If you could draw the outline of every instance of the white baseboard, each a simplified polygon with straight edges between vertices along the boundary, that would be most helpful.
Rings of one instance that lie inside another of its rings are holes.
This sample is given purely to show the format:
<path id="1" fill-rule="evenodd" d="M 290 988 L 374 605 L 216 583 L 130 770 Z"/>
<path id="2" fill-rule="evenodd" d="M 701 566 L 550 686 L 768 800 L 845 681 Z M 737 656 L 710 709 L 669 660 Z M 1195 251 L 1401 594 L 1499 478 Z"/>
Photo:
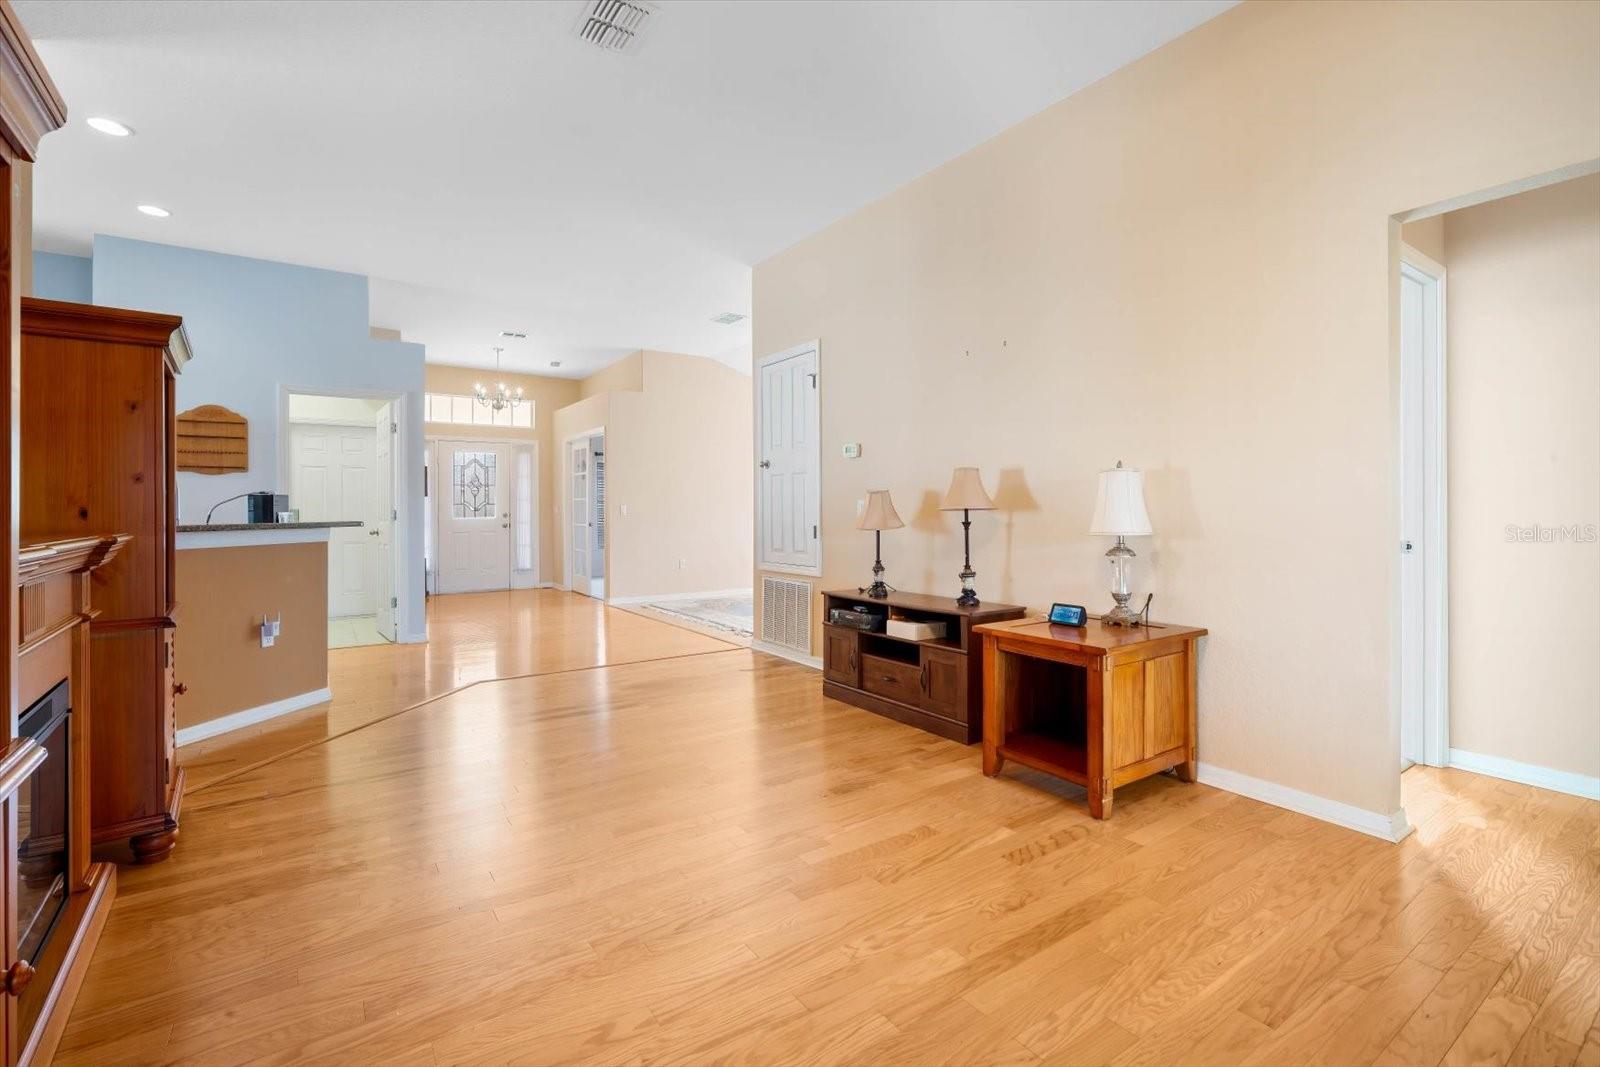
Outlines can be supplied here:
<path id="1" fill-rule="evenodd" d="M 823 669 L 822 660 L 818 657 L 805 655 L 784 647 L 757 640 L 753 640 L 751 646 L 753 650 L 760 651 L 788 660 L 819 671 Z"/>
<path id="2" fill-rule="evenodd" d="M 1593 800 L 1600 800 L 1600 777 L 1588 776 L 1452 748 L 1449 752 L 1449 767 Z"/>
<path id="3" fill-rule="evenodd" d="M 659 602 L 668 602 L 752 595 L 752 588 L 745 588 L 644 596 L 610 597 L 607 602 L 618 605 L 641 604 Z"/>
<path id="4" fill-rule="evenodd" d="M 218 718 L 176 731 L 176 744 L 180 746 L 207 739 L 228 732 L 270 720 L 331 699 L 331 690 L 325 687 L 320 689 L 226 715 Z"/>
<path id="5" fill-rule="evenodd" d="M 1197 765 L 1197 779 L 1202 783 L 1392 842 L 1398 842 L 1413 830 L 1402 807 L 1389 815 L 1364 809 L 1202 762 Z"/>

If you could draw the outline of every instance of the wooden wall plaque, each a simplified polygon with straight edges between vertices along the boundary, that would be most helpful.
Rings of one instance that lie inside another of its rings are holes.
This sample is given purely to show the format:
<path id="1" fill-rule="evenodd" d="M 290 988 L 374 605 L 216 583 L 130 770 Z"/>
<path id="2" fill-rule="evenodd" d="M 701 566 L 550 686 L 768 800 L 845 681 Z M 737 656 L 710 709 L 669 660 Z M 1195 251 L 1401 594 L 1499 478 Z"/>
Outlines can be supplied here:
<path id="1" fill-rule="evenodd" d="M 176 465 L 178 470 L 212 475 L 241 472 L 248 470 L 248 423 L 244 417 L 220 405 L 204 405 L 176 415 Z"/>

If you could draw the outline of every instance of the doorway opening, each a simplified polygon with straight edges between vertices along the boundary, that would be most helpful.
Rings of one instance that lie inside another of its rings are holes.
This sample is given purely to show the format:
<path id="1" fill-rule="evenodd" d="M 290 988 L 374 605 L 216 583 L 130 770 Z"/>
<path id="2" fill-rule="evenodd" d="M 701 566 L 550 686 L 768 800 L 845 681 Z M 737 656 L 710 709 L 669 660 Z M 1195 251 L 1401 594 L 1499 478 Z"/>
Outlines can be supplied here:
<path id="1" fill-rule="evenodd" d="M 340 527 L 329 530 L 328 557 L 329 648 L 392 643 L 398 640 L 395 530 L 397 521 L 394 401 L 387 398 L 291 393 L 287 397 L 289 437 L 289 505 L 305 521 L 360 521 L 360 527 Z"/>
<path id="2" fill-rule="evenodd" d="M 605 509 L 606 486 L 605 429 L 599 427 L 567 439 L 565 443 L 566 507 L 567 522 L 565 564 L 565 585 L 571 590 L 601 600 L 607 596 L 606 567 L 607 545 Z"/>
<path id="3" fill-rule="evenodd" d="M 1600 639 L 1600 600 L 1577 594 L 1600 583 L 1600 399 L 1600 159 L 1402 214 L 1392 293 L 1397 359 L 1398 491 L 1391 727 L 1405 784 L 1428 781 L 1426 766 L 1451 767 L 1600 801 L 1600 675 L 1586 668 Z"/>

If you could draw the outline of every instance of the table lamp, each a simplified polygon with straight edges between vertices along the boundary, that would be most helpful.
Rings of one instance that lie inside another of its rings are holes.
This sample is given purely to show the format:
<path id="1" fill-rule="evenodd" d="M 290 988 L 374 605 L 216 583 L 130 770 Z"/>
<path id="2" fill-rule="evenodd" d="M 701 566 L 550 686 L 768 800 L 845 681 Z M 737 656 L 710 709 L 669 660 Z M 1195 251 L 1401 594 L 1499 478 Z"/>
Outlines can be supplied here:
<path id="1" fill-rule="evenodd" d="M 1090 530 L 1091 535 L 1115 535 L 1118 541 L 1106 554 L 1112 569 L 1112 591 L 1115 607 L 1101 618 L 1102 623 L 1111 626 L 1132 626 L 1140 624 L 1140 617 L 1129 608 L 1131 568 L 1135 552 L 1125 544 L 1125 536 L 1150 535 L 1152 530 L 1144 499 L 1142 471 L 1125 467 L 1119 460 L 1115 468 L 1100 472 L 1096 504 Z"/>
<path id="2" fill-rule="evenodd" d="M 867 596 L 875 598 L 887 598 L 889 590 L 882 578 L 885 569 L 881 559 L 881 531 L 901 528 L 905 525 L 894 508 L 888 490 L 874 490 L 870 492 L 857 529 L 874 531 L 875 535 L 875 562 L 872 569 L 874 581 L 866 591 Z"/>
<path id="3" fill-rule="evenodd" d="M 978 469 L 974 467 L 959 467 L 954 470 L 951 483 L 939 509 L 945 511 L 961 511 L 964 540 L 964 566 L 959 575 L 961 582 L 961 593 L 956 602 L 959 606 L 970 607 L 977 606 L 980 602 L 973 586 L 975 575 L 970 563 L 970 510 L 993 510 L 995 506 L 982 484 Z"/>

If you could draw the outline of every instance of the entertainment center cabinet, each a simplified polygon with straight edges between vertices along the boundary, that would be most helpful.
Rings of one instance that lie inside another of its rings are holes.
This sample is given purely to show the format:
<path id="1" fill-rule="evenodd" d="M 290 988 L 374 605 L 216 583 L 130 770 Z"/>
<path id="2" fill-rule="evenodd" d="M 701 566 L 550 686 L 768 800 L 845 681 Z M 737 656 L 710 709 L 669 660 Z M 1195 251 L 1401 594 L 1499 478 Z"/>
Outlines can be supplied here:
<path id="1" fill-rule="evenodd" d="M 983 687 L 981 645 L 973 626 L 1021 618 L 1026 610 L 1018 605 L 982 603 L 972 607 L 957 606 L 954 597 L 895 592 L 884 599 L 871 598 L 858 591 L 824 592 L 824 695 L 968 745 L 980 739 L 982 728 Z M 916 640 L 829 623 L 835 608 L 866 612 L 885 622 L 889 616 L 945 625 L 945 637 Z"/>

